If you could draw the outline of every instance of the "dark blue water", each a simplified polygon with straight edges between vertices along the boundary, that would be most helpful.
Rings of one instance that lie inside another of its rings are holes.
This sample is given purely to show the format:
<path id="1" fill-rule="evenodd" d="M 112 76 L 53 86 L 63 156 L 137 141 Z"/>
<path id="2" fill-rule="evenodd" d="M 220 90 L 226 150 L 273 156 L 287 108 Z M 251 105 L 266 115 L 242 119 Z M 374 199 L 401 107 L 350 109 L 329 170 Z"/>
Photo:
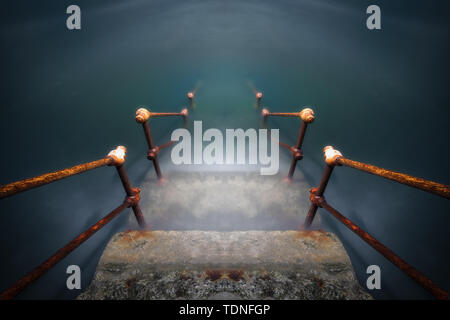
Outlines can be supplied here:
<path id="1" fill-rule="evenodd" d="M 73 1 L 17 1 L 1 4 L 0 98 L 1 184 L 100 158 L 117 145 L 126 145 L 128 149 L 127 168 L 134 185 L 138 185 L 149 169 L 142 132 L 133 119 L 135 110 L 143 104 L 156 111 L 178 111 L 186 104 L 185 93 L 197 86 L 197 107 L 190 119 L 202 120 L 205 128 L 257 128 L 260 124 L 251 85 L 264 92 L 263 105 L 274 111 L 298 111 L 302 105 L 314 105 L 317 120 L 310 126 L 304 146 L 305 158 L 299 166 L 312 185 L 317 185 L 323 168 L 322 147 L 330 144 L 342 151 L 347 157 L 448 184 L 450 180 L 448 143 L 449 129 L 449 38 L 448 1 L 379 1 L 382 11 L 382 31 L 371 32 L 365 28 L 365 11 L 370 1 L 139 1 L 76 1 L 82 11 L 82 31 L 67 31 L 65 10 Z M 0 290 L 4 289 L 119 204 L 124 195 L 114 169 L 104 168 L 3 200 L 0 204 Z M 450 207 L 447 200 L 346 168 L 336 168 L 326 194 L 329 202 L 448 291 L 450 287 L 448 270 L 450 243 L 448 233 Z M 431 298 L 426 292 L 357 237 L 322 212 L 325 227 L 338 235 L 348 251 L 359 279 L 364 285 L 367 265 L 378 264 L 382 270 L 382 290 L 372 293 L 377 298 Z M 70 264 L 82 265 L 83 275 L 82 286 L 87 286 L 103 249 L 112 234 L 125 227 L 128 211 L 102 230 L 19 296 L 19 298 L 74 298 L 78 293 L 65 289 L 65 268 Z M 294 144 L 298 128 L 298 119 L 272 119 L 267 125 L 280 129 L 283 142 Z M 170 131 L 183 125 L 177 118 L 151 122 L 156 141 L 169 141 Z"/>

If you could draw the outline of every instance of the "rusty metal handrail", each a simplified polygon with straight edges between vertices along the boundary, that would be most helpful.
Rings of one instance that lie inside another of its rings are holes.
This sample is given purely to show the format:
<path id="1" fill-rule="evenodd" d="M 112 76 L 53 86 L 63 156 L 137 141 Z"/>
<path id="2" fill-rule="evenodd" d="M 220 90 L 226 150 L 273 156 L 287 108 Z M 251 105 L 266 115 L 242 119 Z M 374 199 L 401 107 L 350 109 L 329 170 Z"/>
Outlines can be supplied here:
<path id="1" fill-rule="evenodd" d="M 295 117 L 299 117 L 302 121 L 297 138 L 296 144 L 290 147 L 284 143 L 279 142 L 282 146 L 287 148 L 291 152 L 293 157 L 291 161 L 289 172 L 287 178 L 289 180 L 291 180 L 294 174 L 297 162 L 303 159 L 303 153 L 301 149 L 302 147 L 308 124 L 312 123 L 315 119 L 314 112 L 311 108 L 305 108 L 299 112 L 287 113 L 271 112 L 265 107 L 262 111 L 263 120 L 270 116 Z M 262 96 L 262 93 L 258 100 L 259 101 Z"/>
<path id="2" fill-rule="evenodd" d="M 182 109 L 181 112 L 159 113 L 150 112 L 150 111 L 144 108 L 139 108 L 136 112 L 135 118 L 137 122 L 142 124 L 144 132 L 145 137 L 147 142 L 148 148 L 147 158 L 153 162 L 154 167 L 158 180 L 161 181 L 164 179 L 159 165 L 158 156 L 159 151 L 166 147 L 170 146 L 173 142 L 171 141 L 160 146 L 156 146 L 153 141 L 149 124 L 148 125 L 148 120 L 152 117 L 180 116 L 184 119 L 186 119 L 188 115 L 188 111 L 187 108 Z M 192 96 L 188 95 L 191 100 L 194 96 L 192 92 Z"/>
<path id="3" fill-rule="evenodd" d="M 0 199 L 8 197 L 18 193 L 22 192 L 59 180 L 81 173 L 98 168 L 103 166 L 107 166 L 112 164 L 114 160 L 110 157 L 105 157 L 105 158 L 87 163 L 82 164 L 58 171 L 45 174 L 35 177 L 15 182 L 0 186 Z"/>
<path id="4" fill-rule="evenodd" d="M 13 298 L 33 282 L 39 278 L 65 257 L 78 247 L 95 233 L 102 228 L 126 208 L 131 207 L 141 228 L 146 228 L 146 224 L 139 205 L 140 195 L 140 189 L 132 187 L 125 169 L 123 165 L 125 161 L 126 153 L 126 147 L 120 146 L 110 152 L 106 158 L 43 175 L 37 177 L 16 182 L 0 187 L 0 194 L 4 196 L 2 198 L 28 190 L 68 177 L 103 166 L 115 166 L 123 186 L 126 193 L 126 197 L 122 204 L 112 211 L 110 213 L 59 250 L 53 255 L 40 265 L 27 274 L 14 284 L 3 292 L 0 296 L 0 300 L 8 300 Z"/>
<path id="5" fill-rule="evenodd" d="M 375 175 L 410 186 L 427 192 L 432 193 L 445 198 L 450 199 L 450 187 L 446 185 L 442 184 L 436 182 L 415 177 L 405 174 L 388 170 L 372 165 L 363 163 L 345 158 L 346 157 L 341 156 L 336 159 L 337 164 L 353 168 L 362 171 Z"/>
<path id="6" fill-rule="evenodd" d="M 448 198 L 450 187 L 445 185 L 423 179 L 392 171 L 344 158 L 341 153 L 330 146 L 324 147 L 324 154 L 326 165 L 320 182 L 318 188 L 310 188 L 310 198 L 311 204 L 306 218 L 303 227 L 310 228 L 318 208 L 321 207 L 331 214 L 342 223 L 390 261 L 438 299 L 450 299 L 450 295 L 431 280 L 406 262 L 384 245 L 328 204 L 323 195 L 335 166 L 344 165 L 398 182 L 413 187 Z"/>

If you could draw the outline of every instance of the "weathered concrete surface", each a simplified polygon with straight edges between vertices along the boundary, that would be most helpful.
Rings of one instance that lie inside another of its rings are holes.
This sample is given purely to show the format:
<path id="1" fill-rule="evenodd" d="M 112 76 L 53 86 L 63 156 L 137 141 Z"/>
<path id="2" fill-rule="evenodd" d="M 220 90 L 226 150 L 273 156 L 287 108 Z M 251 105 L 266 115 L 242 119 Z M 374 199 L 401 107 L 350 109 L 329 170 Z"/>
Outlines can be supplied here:
<path id="1" fill-rule="evenodd" d="M 372 298 L 358 285 L 350 261 L 342 245 L 335 235 L 322 231 L 249 231 L 241 232 L 179 231 L 127 231 L 115 235 L 108 245 L 104 252 L 91 285 L 77 299 L 282 299 L 368 299 Z"/>
<path id="2" fill-rule="evenodd" d="M 309 186 L 301 171 L 297 170 L 293 180 L 289 183 L 284 180 L 286 172 L 271 176 L 263 176 L 256 172 L 179 172 L 173 171 L 167 172 L 167 182 L 159 184 L 151 171 L 141 186 L 141 207 L 146 221 L 151 225 L 152 229 L 163 230 L 205 230 L 212 231 L 263 230 L 297 230 L 304 220 L 309 208 Z M 139 229 L 133 215 L 130 219 L 130 229 Z M 316 229 L 320 227 L 320 216 L 318 214 L 311 228 Z"/>

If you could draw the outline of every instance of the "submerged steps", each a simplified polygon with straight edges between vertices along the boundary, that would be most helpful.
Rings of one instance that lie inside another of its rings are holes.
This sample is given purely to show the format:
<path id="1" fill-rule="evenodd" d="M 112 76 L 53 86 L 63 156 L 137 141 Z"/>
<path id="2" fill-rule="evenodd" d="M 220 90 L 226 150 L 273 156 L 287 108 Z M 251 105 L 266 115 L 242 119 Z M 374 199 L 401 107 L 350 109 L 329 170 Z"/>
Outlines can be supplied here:
<path id="1" fill-rule="evenodd" d="M 304 231 L 295 231 L 304 220 L 309 207 L 309 186 L 300 170 L 289 184 L 282 175 L 262 176 L 257 172 L 184 172 L 170 171 L 166 182 L 160 185 L 150 174 L 141 186 L 141 207 L 146 220 L 156 231 L 127 231 L 116 234 L 109 243 L 102 256 L 91 284 L 77 299 L 371 299 L 357 281 L 349 258 L 343 246 L 334 234 L 320 230 Z M 134 217 L 130 216 L 130 229 L 138 229 Z M 318 229 L 321 223 L 317 218 L 312 227 Z"/>
<path id="2" fill-rule="evenodd" d="M 257 172 L 249 172 L 181 171 L 173 171 L 167 171 L 167 180 L 161 185 L 155 178 L 153 172 L 149 172 L 147 177 L 140 186 L 141 192 L 141 207 L 144 217 L 152 229 L 163 230 L 202 230 L 227 231 L 250 230 L 296 230 L 304 221 L 309 208 L 309 185 L 301 171 L 297 171 L 292 181 L 288 183 L 284 180 L 286 172 L 271 176 L 263 176 Z M 139 229 L 134 216 L 130 216 L 130 229 Z M 320 227 L 320 218 L 318 214 L 311 228 L 316 229 Z"/>
<path id="3" fill-rule="evenodd" d="M 77 299 L 277 299 L 371 299 L 370 295 L 364 291 L 357 281 L 350 261 L 345 249 L 334 234 L 319 230 L 314 231 L 240 231 L 228 232 L 206 231 L 127 231 L 116 234 L 109 243 L 102 256 L 91 284 Z"/>

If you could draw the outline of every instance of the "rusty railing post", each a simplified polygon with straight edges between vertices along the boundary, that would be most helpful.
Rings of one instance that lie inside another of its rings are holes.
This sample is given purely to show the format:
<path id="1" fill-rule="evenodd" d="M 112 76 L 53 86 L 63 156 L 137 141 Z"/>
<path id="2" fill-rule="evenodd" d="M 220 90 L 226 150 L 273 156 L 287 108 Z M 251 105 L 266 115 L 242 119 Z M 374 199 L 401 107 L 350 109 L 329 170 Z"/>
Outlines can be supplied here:
<path id="1" fill-rule="evenodd" d="M 158 159 L 158 152 L 162 149 L 154 144 L 150 129 L 148 122 L 151 117 L 179 116 L 183 117 L 183 119 L 186 119 L 188 115 L 188 111 L 187 108 L 182 109 L 181 112 L 175 113 L 176 112 L 164 113 L 154 113 L 144 108 L 141 108 L 136 111 L 136 116 L 135 118 L 137 122 L 142 124 L 145 136 L 147 142 L 148 148 L 147 158 L 153 162 L 154 167 L 158 180 L 162 181 L 164 178 L 161 171 Z M 169 144 L 163 145 L 168 146 Z"/>
<path id="2" fill-rule="evenodd" d="M 256 92 L 255 97 L 256 95 L 256 105 L 258 109 L 260 108 L 261 104 L 261 100 L 263 96 L 262 92 Z"/>
<path id="3" fill-rule="evenodd" d="M 289 171 L 287 178 L 288 181 L 291 180 L 294 174 L 297 162 L 303 158 L 302 147 L 308 124 L 312 123 L 315 119 L 314 111 L 310 108 L 303 108 L 300 112 L 294 113 L 271 113 L 268 109 L 264 108 L 262 111 L 263 118 L 270 116 L 299 117 L 303 120 L 302 121 L 297 138 L 296 144 L 290 148 L 293 157 L 292 158 Z"/>
<path id="4" fill-rule="evenodd" d="M 314 113 L 311 108 L 306 108 L 300 111 L 299 115 L 302 120 L 297 139 L 296 144 L 292 151 L 293 157 L 291 161 L 290 169 L 288 175 L 288 179 L 292 179 L 294 174 L 297 162 L 303 158 L 302 147 L 308 124 L 312 123 L 315 119 Z"/>
<path id="5" fill-rule="evenodd" d="M 303 226 L 305 229 L 310 227 L 313 221 L 317 211 L 318 207 L 321 205 L 320 200 L 323 199 L 323 195 L 335 166 L 340 164 L 337 164 L 335 160 L 343 155 L 338 151 L 327 145 L 324 149 L 324 154 L 326 165 L 320 182 L 318 188 L 310 188 L 310 198 L 311 204 Z"/>
<path id="6" fill-rule="evenodd" d="M 138 223 L 141 228 L 147 228 L 146 223 L 144 218 L 139 204 L 140 196 L 140 189 L 132 187 L 125 169 L 123 165 L 125 161 L 126 153 L 126 148 L 121 145 L 107 155 L 115 161 L 111 165 L 115 166 L 125 191 L 128 199 L 136 200 L 131 204 L 131 207 Z"/>
<path id="7" fill-rule="evenodd" d="M 195 95 L 193 91 L 191 91 L 187 93 L 187 97 L 189 102 L 189 106 L 192 110 L 194 107 L 194 97 Z"/>
<path id="8" fill-rule="evenodd" d="M 151 150 L 155 150 L 155 147 L 151 133 L 150 127 L 148 123 L 148 121 L 150 117 L 150 113 L 147 109 L 143 108 L 141 108 L 137 110 L 136 115 L 136 120 L 137 122 L 142 124 L 149 151 Z M 162 180 L 162 175 L 159 164 L 158 158 L 156 156 L 151 159 L 153 163 L 156 173 L 158 180 Z"/>

